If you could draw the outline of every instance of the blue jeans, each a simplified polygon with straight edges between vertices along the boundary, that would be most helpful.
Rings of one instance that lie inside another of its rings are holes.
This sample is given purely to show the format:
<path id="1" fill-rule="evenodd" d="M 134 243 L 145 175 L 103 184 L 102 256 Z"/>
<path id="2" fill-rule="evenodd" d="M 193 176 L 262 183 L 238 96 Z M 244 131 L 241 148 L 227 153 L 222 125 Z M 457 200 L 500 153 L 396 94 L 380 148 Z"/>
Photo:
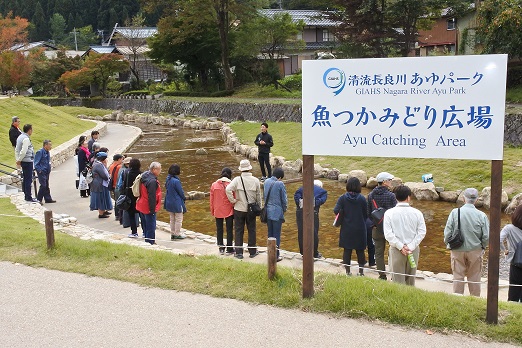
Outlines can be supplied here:
<path id="1" fill-rule="evenodd" d="M 31 187 L 32 182 L 33 178 L 33 162 L 21 162 L 21 166 L 23 175 L 23 180 L 22 187 L 26 201 L 32 200 Z"/>
<path id="2" fill-rule="evenodd" d="M 156 213 L 148 214 L 144 214 L 140 213 L 142 228 L 144 232 L 145 236 L 145 242 L 147 242 L 151 244 L 155 244 L 155 240 L 156 220 Z"/>
<path id="3" fill-rule="evenodd" d="M 267 223 L 268 231 L 268 235 L 269 239 L 271 237 L 276 238 L 277 252 L 277 256 L 278 258 L 280 253 L 279 250 L 281 237 L 281 233 L 283 220 L 272 220 L 268 219 Z"/>

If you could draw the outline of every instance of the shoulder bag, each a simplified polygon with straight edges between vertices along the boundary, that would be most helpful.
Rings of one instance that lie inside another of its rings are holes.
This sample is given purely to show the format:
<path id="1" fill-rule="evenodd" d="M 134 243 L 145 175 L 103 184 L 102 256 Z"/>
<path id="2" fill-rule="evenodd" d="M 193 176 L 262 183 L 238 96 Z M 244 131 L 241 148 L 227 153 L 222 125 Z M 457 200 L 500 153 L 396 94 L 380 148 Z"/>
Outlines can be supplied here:
<path id="1" fill-rule="evenodd" d="M 249 203 L 248 198 L 248 197 L 245 186 L 244 187 L 244 182 L 241 176 L 240 175 L 241 182 L 242 180 L 242 185 L 244 189 L 245 196 L 247 201 L 248 210 L 248 214 L 252 215 L 253 216 L 259 216 L 261 212 L 261 208 L 257 202 Z"/>
<path id="2" fill-rule="evenodd" d="M 126 193 L 120 195 L 116 201 L 115 205 L 118 209 L 126 211 L 130 208 L 132 203 L 131 198 L 127 196 L 128 178 L 128 172 L 126 173 L 122 173 L 126 175 L 125 178 L 125 190 L 122 190 Z"/>
<path id="3" fill-rule="evenodd" d="M 449 249 L 453 250 L 461 247 L 463 243 L 462 232 L 461 234 L 460 217 L 460 207 L 458 210 L 458 226 L 457 228 L 448 239 L 448 241 Z"/>
<path id="4" fill-rule="evenodd" d="M 379 207 L 376 202 L 372 197 L 372 201 L 374 208 L 371 213 L 371 219 L 374 225 L 374 226 L 378 226 L 382 224 L 384 218 L 384 214 L 386 210 L 383 207 Z"/>
<path id="5" fill-rule="evenodd" d="M 274 182 L 269 189 L 266 200 L 265 199 L 265 204 L 261 210 L 260 215 L 260 221 L 263 223 L 267 223 L 267 208 L 266 210 L 268 200 L 269 200 L 271 190 L 275 184 L 275 182 Z"/>

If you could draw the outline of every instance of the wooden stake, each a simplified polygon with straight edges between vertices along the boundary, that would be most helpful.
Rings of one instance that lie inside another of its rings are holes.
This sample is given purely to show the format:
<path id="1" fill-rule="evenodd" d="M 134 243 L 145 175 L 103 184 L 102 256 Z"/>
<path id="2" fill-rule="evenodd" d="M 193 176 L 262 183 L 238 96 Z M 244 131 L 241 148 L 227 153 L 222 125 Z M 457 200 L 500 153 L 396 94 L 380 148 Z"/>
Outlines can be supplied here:
<path id="1" fill-rule="evenodd" d="M 303 155 L 303 283 L 302 287 L 303 291 L 303 298 L 311 298 L 314 294 L 314 257 L 313 259 L 314 240 L 313 236 L 314 230 L 314 195 L 313 191 L 314 169 L 314 155 Z"/>
<path id="2" fill-rule="evenodd" d="M 272 237 L 269 237 L 267 243 L 267 247 L 268 269 L 268 279 L 272 281 L 275 277 L 277 270 L 277 251 L 276 238 Z"/>
<path id="3" fill-rule="evenodd" d="M 502 178 L 503 164 L 503 160 L 493 160 L 491 166 L 491 188 L 490 211 L 489 251 L 488 260 L 487 310 L 486 318 L 486 322 L 490 324 L 498 324 L 498 302 L 499 280 L 499 259 L 500 237 L 501 215 Z"/>
<path id="4" fill-rule="evenodd" d="M 54 231 L 53 221 L 52 217 L 53 215 L 52 211 L 45 209 L 44 212 L 44 217 L 46 233 L 47 245 L 47 249 L 50 249 L 54 248 L 55 244 Z"/>

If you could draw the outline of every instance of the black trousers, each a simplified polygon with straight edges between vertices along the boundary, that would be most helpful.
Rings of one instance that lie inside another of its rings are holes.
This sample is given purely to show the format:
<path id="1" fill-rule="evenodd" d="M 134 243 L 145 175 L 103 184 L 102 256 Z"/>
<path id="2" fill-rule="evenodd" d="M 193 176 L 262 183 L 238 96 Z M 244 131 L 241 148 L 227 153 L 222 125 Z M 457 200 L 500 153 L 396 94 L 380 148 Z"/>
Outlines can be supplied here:
<path id="1" fill-rule="evenodd" d="M 220 251 L 226 249 L 223 247 L 224 243 L 224 221 L 226 227 L 227 249 L 227 253 L 231 253 L 235 250 L 232 248 L 233 242 L 233 230 L 234 214 L 225 218 L 215 218 L 216 223 L 217 237 L 217 243 L 220 247 L 219 246 Z"/>
<path id="2" fill-rule="evenodd" d="M 238 211 L 234 209 L 235 240 L 235 249 L 236 255 L 243 255 L 243 243 L 245 224 L 246 224 L 248 232 L 248 248 L 250 255 L 254 255 L 257 251 L 256 244 L 256 217 L 249 214 L 245 212 Z"/>
<path id="3" fill-rule="evenodd" d="M 514 266 L 515 265 L 510 265 L 509 284 L 522 285 L 522 268 Z M 522 302 L 522 286 L 510 286 L 508 292 L 508 301 Z"/>
<path id="4" fill-rule="evenodd" d="M 345 247 L 343 254 L 343 262 L 345 265 L 346 273 L 349 274 L 350 272 L 351 257 L 352 251 L 354 249 L 346 249 Z M 365 258 L 364 249 L 360 249 L 362 250 L 354 250 L 356 251 L 359 267 L 359 273 L 363 275 L 363 269 L 364 265 L 366 262 Z"/>
<path id="5" fill-rule="evenodd" d="M 301 208 L 297 208 L 296 213 L 296 218 L 298 233 L 298 239 L 299 249 L 301 256 L 303 253 L 303 211 Z M 317 258 L 318 256 L 318 249 L 319 239 L 318 235 L 319 225 L 319 216 L 318 212 L 314 210 L 314 257 Z"/>
<path id="6" fill-rule="evenodd" d="M 264 177 L 270 178 L 272 175 L 272 171 L 270 163 L 270 153 L 259 153 L 258 155 L 258 159 L 259 163 L 263 178 Z M 266 172 L 265 169 L 265 164 L 266 166 Z"/>

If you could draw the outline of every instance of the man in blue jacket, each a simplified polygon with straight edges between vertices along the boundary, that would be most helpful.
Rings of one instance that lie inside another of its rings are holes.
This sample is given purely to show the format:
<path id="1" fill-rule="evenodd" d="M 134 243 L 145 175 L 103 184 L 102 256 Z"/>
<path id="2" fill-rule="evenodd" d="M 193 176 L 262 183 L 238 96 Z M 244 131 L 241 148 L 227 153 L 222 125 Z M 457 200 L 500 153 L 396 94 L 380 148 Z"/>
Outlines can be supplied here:
<path id="1" fill-rule="evenodd" d="M 34 169 L 36 170 L 38 179 L 40 184 L 40 187 L 37 194 L 37 199 L 41 204 L 43 199 L 45 199 L 45 203 L 55 203 L 56 201 L 52 199 L 50 192 L 49 183 L 49 178 L 51 170 L 51 162 L 50 151 L 52 147 L 52 144 L 50 140 L 44 140 L 42 149 L 38 150 L 35 155 L 34 162 Z"/>
<path id="2" fill-rule="evenodd" d="M 323 184 L 320 180 L 314 180 L 314 249 L 314 258 L 321 258 L 322 254 L 318 250 L 319 239 L 318 235 L 319 225 L 319 212 L 320 206 L 326 202 L 327 198 L 327 191 L 322 188 Z M 303 253 L 303 211 L 302 207 L 303 191 L 303 187 L 301 187 L 294 193 L 294 200 L 297 206 L 296 213 L 296 219 L 298 230 L 298 239 L 299 249 L 302 256 Z"/>

